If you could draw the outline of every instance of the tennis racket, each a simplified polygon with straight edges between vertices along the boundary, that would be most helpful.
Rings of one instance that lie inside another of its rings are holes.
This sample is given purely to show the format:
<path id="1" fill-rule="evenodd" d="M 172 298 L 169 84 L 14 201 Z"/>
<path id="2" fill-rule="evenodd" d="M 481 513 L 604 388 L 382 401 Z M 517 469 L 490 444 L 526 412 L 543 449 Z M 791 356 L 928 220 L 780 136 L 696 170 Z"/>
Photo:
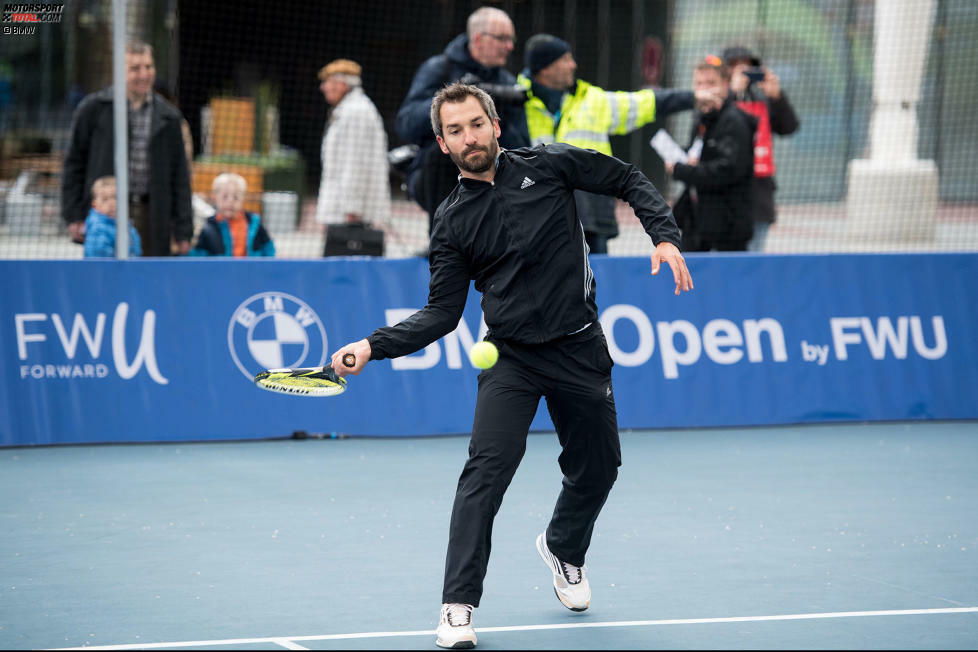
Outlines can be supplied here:
<path id="1" fill-rule="evenodd" d="M 258 387 L 270 391 L 293 395 L 306 396 L 333 396 L 343 393 L 347 387 L 347 380 L 337 375 L 331 365 L 319 367 L 284 369 L 273 369 L 260 372 L 255 376 L 254 381 Z M 353 367 L 356 363 L 356 357 L 349 353 L 343 356 L 343 364 L 348 367 Z"/>

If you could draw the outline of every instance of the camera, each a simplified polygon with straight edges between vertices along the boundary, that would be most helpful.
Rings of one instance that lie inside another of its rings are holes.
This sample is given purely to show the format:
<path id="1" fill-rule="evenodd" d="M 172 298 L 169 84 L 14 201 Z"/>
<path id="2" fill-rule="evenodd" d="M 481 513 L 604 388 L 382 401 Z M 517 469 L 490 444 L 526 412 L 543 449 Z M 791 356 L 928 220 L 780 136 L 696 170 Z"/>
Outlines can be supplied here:
<path id="1" fill-rule="evenodd" d="M 406 181 L 411 168 L 417 157 L 420 150 L 418 144 L 406 144 L 388 151 L 387 156 L 389 167 L 389 172 L 393 172 L 400 180 L 400 187 L 402 191 L 407 192 L 407 188 Z"/>
<path id="2" fill-rule="evenodd" d="M 484 82 L 476 75 L 472 73 L 467 73 L 459 79 L 460 83 L 476 86 L 490 95 L 495 103 L 500 104 L 505 104 L 520 105 L 526 102 L 527 96 L 527 92 L 525 88 L 517 84 L 512 85 L 489 83 Z"/>
<path id="3" fill-rule="evenodd" d="M 418 154 L 419 150 L 419 146 L 415 144 L 406 144 L 393 149 L 388 152 L 387 156 L 390 169 L 402 175 L 406 175 Z"/>
<path id="4" fill-rule="evenodd" d="M 744 69 L 744 73 L 748 79 L 748 85 L 763 81 L 765 77 L 765 71 L 760 67 L 752 67 Z"/>

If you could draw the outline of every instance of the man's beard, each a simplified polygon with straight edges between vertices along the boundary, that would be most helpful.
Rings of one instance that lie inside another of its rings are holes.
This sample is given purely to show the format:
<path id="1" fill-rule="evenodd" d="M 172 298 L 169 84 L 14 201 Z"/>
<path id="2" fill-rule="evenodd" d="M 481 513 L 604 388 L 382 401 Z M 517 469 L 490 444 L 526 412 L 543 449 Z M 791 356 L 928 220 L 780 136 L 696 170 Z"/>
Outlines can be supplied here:
<path id="1" fill-rule="evenodd" d="M 487 148 L 477 147 L 471 147 L 463 151 L 461 156 L 449 150 L 450 158 L 461 170 L 475 174 L 481 174 L 490 169 L 499 151 L 498 142 L 494 138 Z M 474 156 L 468 156 L 473 152 L 479 152 Z"/>

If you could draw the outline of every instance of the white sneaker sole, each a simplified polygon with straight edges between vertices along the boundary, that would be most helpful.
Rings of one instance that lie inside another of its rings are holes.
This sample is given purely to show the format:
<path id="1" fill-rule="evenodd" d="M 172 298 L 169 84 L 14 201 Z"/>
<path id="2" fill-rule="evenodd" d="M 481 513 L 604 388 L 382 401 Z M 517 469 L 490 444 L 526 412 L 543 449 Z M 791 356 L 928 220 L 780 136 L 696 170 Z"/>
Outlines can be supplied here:
<path id="1" fill-rule="evenodd" d="M 552 572 L 554 579 L 554 583 L 553 587 L 556 596 L 563 606 L 572 611 L 578 612 L 582 612 L 588 609 L 589 605 L 589 601 L 582 607 L 566 601 L 565 597 L 561 595 L 557 588 L 556 583 L 557 578 L 560 577 L 559 572 L 555 570 L 551 562 L 551 555 L 546 546 L 545 533 L 541 533 L 537 538 L 536 543 L 536 547 L 543 561 Z"/>
<path id="2" fill-rule="evenodd" d="M 453 644 L 445 642 L 440 639 L 436 639 L 436 645 L 439 647 L 449 649 L 473 649 L 476 645 L 476 641 L 464 640 L 457 641 Z"/>

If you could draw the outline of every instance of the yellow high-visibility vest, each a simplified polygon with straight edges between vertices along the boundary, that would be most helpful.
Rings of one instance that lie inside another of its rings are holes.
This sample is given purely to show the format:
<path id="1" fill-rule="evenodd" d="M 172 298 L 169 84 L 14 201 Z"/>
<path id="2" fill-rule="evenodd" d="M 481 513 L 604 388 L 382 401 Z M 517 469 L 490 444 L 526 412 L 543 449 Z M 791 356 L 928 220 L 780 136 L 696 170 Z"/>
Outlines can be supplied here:
<path id="1" fill-rule="evenodd" d="M 524 105 L 531 145 L 559 142 L 594 150 L 608 155 L 612 154 L 608 136 L 625 134 L 655 120 L 656 104 L 654 90 L 648 89 L 633 92 L 619 91 L 607 91 L 581 80 L 577 81 L 575 91 L 564 95 L 559 115 L 550 114 L 542 100 L 532 94 L 532 84 L 529 78 L 521 74 L 517 81 L 528 90 L 528 99 Z"/>

